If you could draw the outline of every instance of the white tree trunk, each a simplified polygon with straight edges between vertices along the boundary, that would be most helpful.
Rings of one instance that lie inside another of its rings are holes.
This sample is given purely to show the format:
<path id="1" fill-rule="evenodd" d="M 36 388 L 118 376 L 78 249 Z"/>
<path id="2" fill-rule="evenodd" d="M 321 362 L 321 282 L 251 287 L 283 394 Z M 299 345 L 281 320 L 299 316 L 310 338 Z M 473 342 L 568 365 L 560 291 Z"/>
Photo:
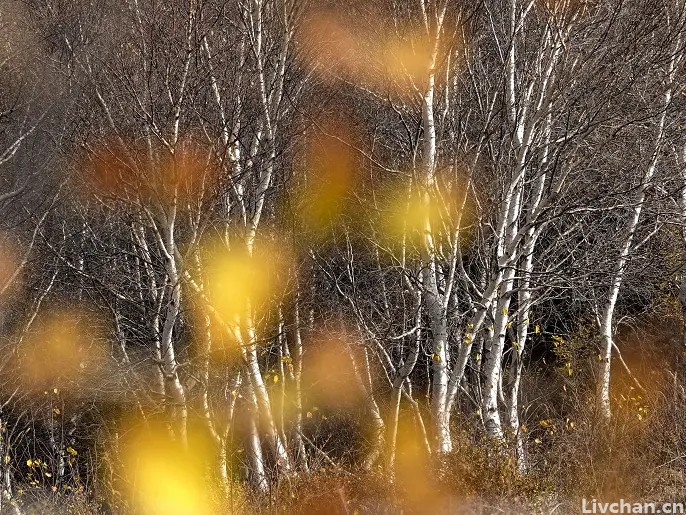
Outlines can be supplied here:
<path id="1" fill-rule="evenodd" d="M 250 387 L 256 400 L 257 410 L 255 413 L 261 418 L 266 437 L 274 453 L 278 468 L 287 472 L 291 470 L 291 461 L 286 448 L 285 444 L 279 435 L 274 419 L 271 403 L 268 393 L 260 368 L 257 353 L 257 344 L 254 326 L 250 317 L 247 317 L 247 333 L 249 340 L 248 344 L 243 344 L 243 355 L 245 360 Z"/>
<path id="2" fill-rule="evenodd" d="M 248 443 L 247 447 L 249 456 L 249 460 L 246 464 L 248 469 L 249 476 L 253 478 L 253 483 L 259 491 L 266 493 L 269 489 L 269 482 L 266 474 L 264 458 L 257 423 L 259 409 L 255 403 L 247 417 L 248 421 Z"/>
<path id="3" fill-rule="evenodd" d="M 303 428 L 302 422 L 303 418 L 302 393 L 301 385 L 302 379 L 302 363 L 303 353 L 299 299 L 297 292 L 287 322 L 287 345 L 286 350 L 291 361 L 287 367 L 288 372 L 293 388 L 291 403 L 293 412 L 291 427 L 295 463 L 303 471 L 309 470 L 306 448 L 302 434 Z"/>
<path id="4" fill-rule="evenodd" d="M 639 223 L 647 192 L 656 170 L 663 141 L 667 112 L 672 100 L 672 91 L 677 65 L 681 59 L 681 37 L 676 40 L 676 46 L 668 65 L 666 76 L 666 87 L 654 138 L 651 159 L 639 183 L 631 214 L 626 226 L 625 233 L 620 252 L 615 263 L 611 284 L 601 313 L 599 317 L 599 330 L 601 338 L 601 346 L 599 379 L 597 392 L 600 415 L 607 423 L 611 418 L 611 400 L 610 393 L 612 349 L 614 345 L 613 338 L 613 321 L 615 308 L 631 252 L 635 234 Z"/>
<path id="5" fill-rule="evenodd" d="M 536 237 L 533 227 L 528 230 L 523 250 L 522 278 L 519 284 L 518 297 L 519 314 L 517 328 L 517 340 L 513 343 L 512 360 L 510 366 L 510 381 L 508 394 L 509 410 L 508 422 L 515 439 L 517 462 L 519 471 L 524 472 L 528 469 L 524 441 L 520 426 L 519 413 L 519 396 L 523 365 L 522 357 L 527 343 L 532 294 L 530 289 L 531 285 L 531 277 L 533 270 L 533 259 Z"/>
<path id="6" fill-rule="evenodd" d="M 436 197 L 436 133 L 434 107 L 435 88 L 435 77 L 439 43 L 446 3 L 437 14 L 436 27 L 426 29 L 433 32 L 432 37 L 433 46 L 422 104 L 423 153 L 421 193 L 424 206 L 425 217 L 423 221 L 422 272 L 423 297 L 432 335 L 432 372 L 431 405 L 435 444 L 437 452 L 446 453 L 452 450 L 447 403 L 449 377 L 448 364 L 448 338 L 445 300 L 438 287 L 436 253 L 434 238 L 434 230 L 430 214 Z"/>

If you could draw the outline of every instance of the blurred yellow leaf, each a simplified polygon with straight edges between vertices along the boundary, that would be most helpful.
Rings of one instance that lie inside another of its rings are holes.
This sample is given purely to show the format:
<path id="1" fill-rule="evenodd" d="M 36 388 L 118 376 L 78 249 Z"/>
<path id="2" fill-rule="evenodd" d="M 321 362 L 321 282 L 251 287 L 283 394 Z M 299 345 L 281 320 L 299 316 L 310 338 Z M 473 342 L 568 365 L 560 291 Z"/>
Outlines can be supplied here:
<path id="1" fill-rule="evenodd" d="M 335 134 L 332 136 L 319 134 L 315 137 L 308 138 L 305 145 L 303 161 L 307 167 L 302 173 L 305 185 L 296 192 L 298 217 L 303 227 L 321 234 L 345 211 L 347 200 L 357 181 L 354 155 L 348 145 L 342 142 L 354 139 L 347 128 L 333 126 L 329 127 L 327 122 L 322 122 L 326 131 Z"/>
<path id="2" fill-rule="evenodd" d="M 236 249 L 229 250 L 221 243 L 206 246 L 204 257 L 204 280 L 209 291 L 208 299 L 213 307 L 226 323 L 234 323 L 237 319 L 247 314 L 248 308 L 257 309 L 266 303 L 279 289 L 280 283 L 278 271 L 289 268 L 286 263 L 279 263 L 284 254 L 283 249 L 272 248 L 269 244 L 262 245 L 250 254 L 238 243 Z"/>
<path id="3" fill-rule="evenodd" d="M 127 461 L 123 466 L 130 481 L 130 494 L 137 504 L 138 512 L 144 514 L 187 515 L 185 514 L 202 515 L 213 513 L 210 501 L 214 494 L 206 476 L 206 465 L 212 459 L 207 450 L 202 445 L 195 447 L 193 453 L 188 452 L 180 443 L 171 439 L 164 425 L 144 430 L 133 431 L 131 444 L 126 451 Z"/>

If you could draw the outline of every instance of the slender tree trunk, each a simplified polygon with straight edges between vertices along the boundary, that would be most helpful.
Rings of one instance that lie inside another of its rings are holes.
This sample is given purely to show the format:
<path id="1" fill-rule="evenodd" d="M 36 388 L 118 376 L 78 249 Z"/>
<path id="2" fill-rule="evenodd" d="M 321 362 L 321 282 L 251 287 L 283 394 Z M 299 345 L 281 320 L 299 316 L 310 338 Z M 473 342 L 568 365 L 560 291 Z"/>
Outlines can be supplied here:
<path id="1" fill-rule="evenodd" d="M 288 455 L 286 447 L 279 435 L 273 415 L 272 407 L 267 390 L 259 365 L 255 330 L 251 318 L 247 316 L 247 335 L 249 343 L 242 345 L 250 387 L 253 393 L 256 402 L 257 410 L 256 414 L 261 418 L 266 437 L 273 451 L 277 463 L 277 467 L 287 472 L 291 470 L 291 461 Z M 236 329 L 240 335 L 240 328 Z"/>
<path id="2" fill-rule="evenodd" d="M 249 459 L 247 463 L 249 475 L 252 479 L 255 486 L 258 490 L 264 493 L 268 492 L 269 488 L 269 484 L 266 472 L 265 463 L 258 428 L 259 409 L 255 398 L 253 396 L 254 403 L 250 408 L 251 412 L 247 414 L 248 434 L 248 439 L 247 446 Z"/>
<path id="3" fill-rule="evenodd" d="M 514 267 L 506 270 L 501 284 L 499 297 L 496 307 L 493 335 L 484 360 L 484 377 L 482 409 L 486 431 L 489 436 L 503 443 L 504 437 L 498 404 L 499 396 L 499 386 L 501 382 L 503 352 L 509 316 L 509 308 L 512 292 L 514 273 Z"/>
<path id="4" fill-rule="evenodd" d="M 294 458 L 297 466 L 304 471 L 309 471 L 307 455 L 304 440 L 302 436 L 303 427 L 302 386 L 302 362 L 303 354 L 300 313 L 300 300 L 297 292 L 292 307 L 289 311 L 290 316 L 287 320 L 287 355 L 290 361 L 287 365 L 293 388 L 292 408 L 293 412 L 291 424 L 291 436 L 295 453 Z"/>
<path id="5" fill-rule="evenodd" d="M 384 441 L 385 425 L 381 415 L 381 411 L 374 395 L 373 386 L 371 379 L 371 372 L 368 355 L 368 350 L 363 347 L 360 361 L 356 356 L 354 350 L 350 353 L 352 366 L 357 380 L 363 393 L 365 408 L 368 416 L 370 443 L 364 459 L 363 466 L 364 470 L 370 470 L 377 461 L 382 455 L 384 447 Z"/>
<path id="6" fill-rule="evenodd" d="M 519 285 L 518 296 L 519 315 L 517 329 L 517 339 L 513 346 L 512 359 L 510 365 L 510 381 L 508 394 L 509 410 L 509 425 L 515 440 L 518 470 L 523 473 L 528 469 L 523 436 L 520 428 L 519 411 L 519 396 L 523 366 L 523 355 L 528 339 L 529 318 L 531 310 L 531 277 L 533 269 L 533 255 L 536 239 L 534 228 L 528 230 L 524 246 L 524 255 L 522 269 L 522 278 Z"/>
<path id="7" fill-rule="evenodd" d="M 626 226 L 624 239 L 614 267 L 612 279 L 599 320 L 599 330 L 601 338 L 601 359 L 597 392 L 600 415 L 608 423 L 611 418 L 611 401 L 610 397 L 611 365 L 612 350 L 614 345 L 613 336 L 613 321 L 615 308 L 629 259 L 636 231 L 640 220 L 648 189 L 655 173 L 663 141 L 667 112 L 672 100 L 672 91 L 677 64 L 680 59 L 680 38 L 677 38 L 676 50 L 672 55 L 668 67 L 666 80 L 667 84 L 656 129 L 651 158 L 646 170 L 639 183 L 631 214 Z"/>
<path id="8" fill-rule="evenodd" d="M 443 295 L 439 291 L 437 274 L 438 270 L 434 237 L 431 215 L 433 205 L 436 200 L 437 187 L 435 174 L 436 170 L 436 133 L 434 109 L 435 86 L 435 77 L 439 43 L 445 6 L 439 15 L 437 12 L 437 23 L 431 36 L 433 40 L 433 50 L 429 65 L 427 81 L 422 101 L 423 157 L 422 172 L 423 176 L 420 190 L 425 216 L 423 221 L 422 274 L 423 297 L 432 335 L 432 372 L 431 405 L 436 450 L 446 454 L 452 450 L 447 402 L 449 376 L 448 367 L 448 336 L 446 314 Z"/>
<path id="9" fill-rule="evenodd" d="M 187 445 L 187 410 L 185 389 L 181 383 L 178 373 L 178 366 L 173 338 L 175 326 L 180 313 L 181 295 L 180 277 L 176 260 L 175 226 L 176 220 L 176 199 L 168 213 L 164 225 L 162 239 L 160 246 L 164 256 L 167 276 L 166 295 L 167 305 L 160 340 L 161 368 L 165 381 L 165 390 L 166 396 L 172 405 L 172 410 L 178 423 L 179 437 L 182 443 Z"/>

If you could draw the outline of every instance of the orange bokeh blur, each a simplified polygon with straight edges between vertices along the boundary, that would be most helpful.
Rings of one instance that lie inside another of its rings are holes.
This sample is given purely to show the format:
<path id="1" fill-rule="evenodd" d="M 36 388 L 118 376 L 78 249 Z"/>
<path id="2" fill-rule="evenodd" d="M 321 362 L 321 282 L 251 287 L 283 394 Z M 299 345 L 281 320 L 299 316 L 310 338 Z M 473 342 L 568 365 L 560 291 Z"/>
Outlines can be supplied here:
<path id="1" fill-rule="evenodd" d="M 298 221 L 301 227 L 314 236 L 320 235 L 338 221 L 348 208 L 347 203 L 359 179 L 354 151 L 351 147 L 355 141 L 352 131 L 344 126 L 327 123 L 323 123 L 325 134 L 314 134 L 307 138 L 302 148 L 303 156 L 300 162 L 304 163 L 304 169 L 297 173 L 298 177 L 303 180 L 303 186 L 294 190 L 293 197 Z"/>
<path id="2" fill-rule="evenodd" d="M 311 43 L 310 59 L 316 70 L 320 71 L 322 78 L 342 78 L 401 95 L 406 95 L 423 90 L 429 75 L 434 54 L 439 58 L 442 50 L 439 46 L 435 47 L 424 27 L 404 26 L 384 27 L 380 25 L 374 28 L 354 26 L 351 20 L 346 20 L 343 11 L 325 10 L 315 10 L 304 27 L 301 40 Z"/>
<path id="3" fill-rule="evenodd" d="M 25 389 L 39 393 L 57 388 L 62 392 L 77 396 L 81 395 L 92 396 L 97 387 L 107 356 L 99 326 L 93 319 L 93 315 L 87 312 L 63 311 L 42 313 L 34 326 L 25 336 L 18 347 L 19 375 Z"/>
<path id="4" fill-rule="evenodd" d="M 430 458 L 421 444 L 421 437 L 417 432 L 408 414 L 401 413 L 399 420 L 396 447 L 395 474 L 396 483 L 404 500 L 413 512 L 422 513 L 435 513 L 440 512 L 440 506 L 444 501 L 431 472 Z"/>
<path id="5" fill-rule="evenodd" d="M 304 386 L 306 390 L 305 395 L 310 405 L 319 407 L 342 408 L 356 406 L 362 399 L 362 392 L 356 379 L 354 370 L 350 355 L 350 347 L 345 335 L 323 334 L 307 344 L 304 371 Z"/>
<path id="6" fill-rule="evenodd" d="M 217 180 L 217 168 L 206 151 L 190 142 L 181 142 L 173 154 L 166 148 L 155 149 L 151 152 L 140 144 L 135 142 L 124 142 L 114 139 L 104 143 L 82 158 L 79 166 L 86 179 L 87 191 L 78 194 L 94 195 L 149 202 L 168 203 L 175 199 L 194 199 Z"/>

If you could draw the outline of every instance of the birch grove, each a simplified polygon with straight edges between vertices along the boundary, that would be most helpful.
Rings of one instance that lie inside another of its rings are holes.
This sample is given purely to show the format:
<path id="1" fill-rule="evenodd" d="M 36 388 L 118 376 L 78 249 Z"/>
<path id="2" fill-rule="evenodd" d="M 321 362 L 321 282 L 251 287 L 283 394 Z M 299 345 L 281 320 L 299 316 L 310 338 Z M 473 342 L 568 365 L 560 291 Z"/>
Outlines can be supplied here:
<path id="1" fill-rule="evenodd" d="M 682 477 L 686 279 L 686 152 L 683 79 L 686 12 L 682 1 L 487 0 L 473 4 L 448 0 L 358 0 L 116 1 L 0 0 L 0 330 L 2 334 L 0 425 L 0 511 L 33 512 L 307 513 L 476 512 L 489 506 L 503 512 L 575 512 L 578 498 L 674 499 L 676 494 L 657 486 L 667 475 L 678 493 Z"/>

